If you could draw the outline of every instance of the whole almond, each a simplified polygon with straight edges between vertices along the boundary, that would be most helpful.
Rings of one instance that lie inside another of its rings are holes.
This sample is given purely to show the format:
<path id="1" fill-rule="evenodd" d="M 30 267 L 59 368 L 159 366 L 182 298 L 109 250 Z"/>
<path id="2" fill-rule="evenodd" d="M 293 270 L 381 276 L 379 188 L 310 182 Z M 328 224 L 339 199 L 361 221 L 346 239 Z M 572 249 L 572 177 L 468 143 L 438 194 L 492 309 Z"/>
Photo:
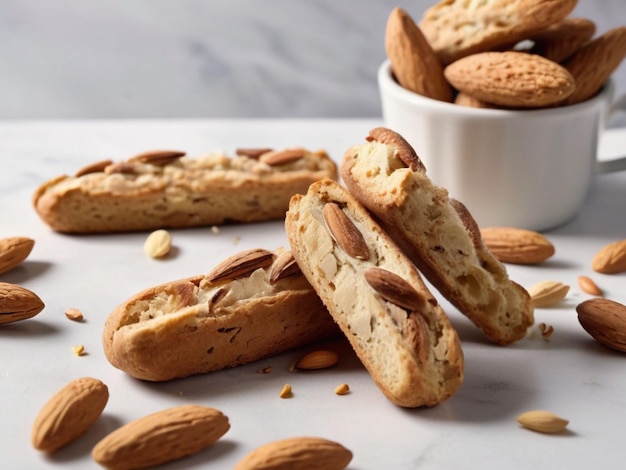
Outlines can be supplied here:
<path id="1" fill-rule="evenodd" d="M 399 275 L 382 268 L 372 266 L 366 269 L 363 274 L 367 283 L 384 299 L 402 308 L 412 311 L 418 310 L 423 301 L 421 297 L 413 287 Z"/>
<path id="2" fill-rule="evenodd" d="M 26 237 L 11 237 L 0 240 L 0 274 L 8 271 L 14 268 L 23 262 L 31 252 L 34 245 L 34 240 Z"/>
<path id="3" fill-rule="evenodd" d="M 574 92 L 575 86 L 574 78 L 565 68 L 554 62 L 537 55 L 516 51 L 506 51 L 502 52 L 484 52 L 465 57 L 447 66 L 444 73 L 449 82 L 458 90 L 479 100 L 505 107 L 518 108 L 535 108 L 544 107 L 564 101 Z"/>
<path id="4" fill-rule="evenodd" d="M 259 156 L 259 161 L 268 165 L 272 166 L 276 166 L 288 164 L 296 161 L 304 157 L 306 153 L 305 149 L 296 148 L 288 149 L 272 151 L 266 152 Z"/>
<path id="5" fill-rule="evenodd" d="M 106 159 L 89 164 L 83 167 L 76 171 L 73 177 L 80 177 L 88 174 L 104 172 L 105 168 L 114 163 L 111 159 Z"/>
<path id="6" fill-rule="evenodd" d="M 284 278 L 292 276 L 301 273 L 301 271 L 291 251 L 287 250 L 280 253 L 272 266 L 270 273 L 270 282 L 275 283 Z"/>
<path id="7" fill-rule="evenodd" d="M 333 238 L 342 250 L 352 257 L 363 260 L 367 260 L 370 256 L 369 249 L 363 236 L 356 226 L 337 203 L 329 202 L 323 206 L 323 218 L 327 228 Z"/>
<path id="8" fill-rule="evenodd" d="M 230 280 L 246 276 L 255 270 L 261 268 L 267 268 L 274 262 L 274 254 L 268 250 L 262 249 L 251 249 L 240 252 L 228 258 L 216 266 L 206 275 L 205 279 L 210 282 L 214 282 Z"/>
<path id="9" fill-rule="evenodd" d="M 591 39 L 596 30 L 596 26 L 594 22 L 585 18 L 575 18 L 567 17 L 530 36 L 529 39 L 533 42 L 533 46 L 530 50 L 531 53 L 538 54 L 557 63 L 561 63 L 575 52 L 589 40 Z"/>
<path id="10" fill-rule="evenodd" d="M 172 244 L 170 233 L 166 230 L 160 229 L 149 234 L 144 243 L 144 250 L 147 255 L 152 258 L 161 258 L 165 256 L 170 252 Z"/>
<path id="11" fill-rule="evenodd" d="M 274 441 L 257 448 L 247 455 L 235 465 L 234 470 L 301 470 L 310 469 L 339 470 L 345 469 L 352 459 L 352 452 L 337 442 L 317 437 L 294 437 L 285 439 Z"/>
<path id="12" fill-rule="evenodd" d="M 558 416 L 550 412 L 542 410 L 535 410 L 520 414 L 517 418 L 518 423 L 524 427 L 538 432 L 547 433 L 555 433 L 563 431 L 569 423 L 569 421 Z"/>
<path id="13" fill-rule="evenodd" d="M 70 382 L 49 399 L 37 416 L 33 424 L 31 437 L 32 445 L 37 449 L 45 452 L 52 453 L 74 441 L 85 433 L 100 416 L 108 401 L 109 396 L 108 387 L 98 379 L 87 377 L 83 377 Z"/>
<path id="14" fill-rule="evenodd" d="M 591 266 L 594 271 L 605 274 L 614 274 L 624 272 L 626 271 L 626 239 L 608 244 L 600 249 L 593 258 Z"/>
<path id="15" fill-rule="evenodd" d="M 41 312 L 45 306 L 42 300 L 33 292 L 15 284 L 0 282 L 0 324 L 10 323 L 30 318 Z"/>
<path id="16" fill-rule="evenodd" d="M 626 306 L 618 302 L 612 300 L 601 298 L 595 298 L 584 301 L 576 307 L 579 322 L 585 331 L 601 344 L 611 349 L 623 352 L 626 352 Z"/>
<path id="17" fill-rule="evenodd" d="M 552 243 L 545 237 L 539 233 L 534 231 L 524 229 L 509 227 L 485 227 L 480 230 L 483 241 L 495 257 L 502 262 L 514 264 L 537 264 L 542 262 L 554 255 L 555 249 Z"/>
<path id="18" fill-rule="evenodd" d="M 128 162 L 138 161 L 142 163 L 150 164 L 158 166 L 164 166 L 177 160 L 184 156 L 187 152 L 172 150 L 154 150 L 141 153 L 129 158 Z"/>
<path id="19" fill-rule="evenodd" d="M 337 364 L 339 358 L 336 352 L 328 350 L 316 350 L 306 354 L 297 361 L 295 365 L 295 369 L 302 370 L 315 370 L 329 368 Z"/>
<path id="20" fill-rule="evenodd" d="M 145 416 L 129 423 L 112 432 L 96 444 L 92 451 L 92 457 L 97 463 L 109 469 L 133 469 L 154 467 L 198 452 L 210 446 L 229 430 L 230 425 L 227 417 L 219 410 L 199 405 L 182 405 Z"/>
<path id="21" fill-rule="evenodd" d="M 373 141 L 388 145 L 395 147 L 397 152 L 397 156 L 407 167 L 413 171 L 426 172 L 425 166 L 411 145 L 398 133 L 390 129 L 383 127 L 378 127 L 370 130 L 370 131 L 366 139 L 369 142 Z"/>
<path id="22" fill-rule="evenodd" d="M 570 288 L 569 286 L 557 281 L 546 280 L 536 284 L 529 289 L 528 292 L 535 307 L 549 307 L 556 304 L 565 298 Z"/>
<path id="23" fill-rule="evenodd" d="M 594 281 L 590 277 L 581 275 L 577 278 L 579 288 L 584 292 L 591 295 L 597 296 L 601 296 L 603 295 L 602 291 Z"/>

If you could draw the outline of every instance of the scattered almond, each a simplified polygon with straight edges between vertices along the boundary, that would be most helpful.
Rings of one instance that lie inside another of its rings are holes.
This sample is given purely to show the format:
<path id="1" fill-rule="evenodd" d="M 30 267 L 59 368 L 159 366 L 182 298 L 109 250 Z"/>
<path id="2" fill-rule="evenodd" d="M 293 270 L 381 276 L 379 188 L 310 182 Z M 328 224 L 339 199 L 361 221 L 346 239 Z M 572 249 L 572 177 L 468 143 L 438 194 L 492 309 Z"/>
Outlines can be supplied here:
<path id="1" fill-rule="evenodd" d="M 338 356 L 336 352 L 328 350 L 317 350 L 308 353 L 298 360 L 295 365 L 295 369 L 300 370 L 315 370 L 329 368 L 337 364 L 338 362 Z"/>
<path id="2" fill-rule="evenodd" d="M 279 397 L 284 399 L 293 397 L 292 388 L 290 384 L 285 384 L 281 390 L 279 394 Z"/>
<path id="3" fill-rule="evenodd" d="M 77 346 L 73 346 L 72 349 L 75 355 L 81 357 L 79 356 L 83 356 L 85 353 L 85 349 L 84 345 L 75 345 Z"/>
<path id="4" fill-rule="evenodd" d="M 39 297 L 31 291 L 15 284 L 0 282 L 0 325 L 19 321 L 33 317 L 43 310 L 45 305 Z"/>
<path id="5" fill-rule="evenodd" d="M 323 438 L 315 437 L 293 437 L 268 443 L 252 451 L 235 465 L 234 470 L 272 469 L 276 470 L 307 469 L 342 470 L 346 468 L 352 459 L 352 452 L 340 444 Z"/>
<path id="6" fill-rule="evenodd" d="M 26 237 L 11 237 L 0 240 L 0 273 L 6 272 L 16 267 L 26 259 L 32 250 L 34 244 L 34 240 Z"/>
<path id="7" fill-rule="evenodd" d="M 79 322 L 83 320 L 84 318 L 83 314 L 79 309 L 73 308 L 69 309 L 65 311 L 65 316 L 70 320 Z"/>
<path id="8" fill-rule="evenodd" d="M 591 335 L 594 339 L 604 346 L 617 351 L 626 352 L 626 306 L 615 301 L 601 298 L 595 298 L 584 301 L 576 307 L 579 322 L 585 331 Z"/>
<path id="9" fill-rule="evenodd" d="M 335 388 L 335 394 L 340 395 L 344 395 L 348 394 L 350 390 L 348 384 L 344 383 L 342 383 Z"/>
<path id="10" fill-rule="evenodd" d="M 257 369 L 257 371 L 256 372 L 260 374 L 268 374 L 272 372 L 272 370 L 273 370 L 271 366 L 267 366 L 262 368 Z"/>
<path id="11" fill-rule="evenodd" d="M 109 397 L 108 387 L 98 379 L 84 376 L 69 383 L 52 396 L 39 412 L 34 422 L 31 435 L 32 445 L 37 449 L 45 452 L 52 453 L 72 442 L 84 434 L 89 428 L 100 416 L 105 407 Z"/>
<path id="12" fill-rule="evenodd" d="M 548 340 L 554 331 L 554 328 L 550 325 L 545 324 L 547 323 L 540 323 L 538 326 L 539 329 L 543 339 Z"/>
<path id="13" fill-rule="evenodd" d="M 526 412 L 517 417 L 517 422 L 524 427 L 531 430 L 544 433 L 557 433 L 563 431 L 569 423 L 569 421 L 558 416 L 550 412 L 541 410 L 536 410 L 532 411 Z"/>
<path id="14" fill-rule="evenodd" d="M 557 281 L 546 280 L 539 283 L 527 290 L 535 307 L 549 307 L 554 305 L 564 299 L 568 292 L 570 287 Z"/>
<path id="15" fill-rule="evenodd" d="M 507 227 L 487 227 L 480 230 L 483 241 L 496 258 L 502 262 L 514 264 L 523 264 L 528 265 L 541 263 L 554 255 L 555 249 L 552 243 L 545 237 L 539 233 L 534 231 L 523 229 Z"/>
<path id="16" fill-rule="evenodd" d="M 597 296 L 602 296 L 603 294 L 601 290 L 598 286 L 590 277 L 586 276 L 578 276 L 578 285 L 581 290 L 586 293 L 590 295 Z"/>
<path id="17" fill-rule="evenodd" d="M 219 410 L 199 405 L 183 405 L 157 412 L 131 422 L 115 430 L 98 442 L 92 451 L 92 457 L 99 464 L 110 469 L 126 469 L 151 468 L 198 452 L 212 445 L 230 429 L 229 419 Z"/>
<path id="18" fill-rule="evenodd" d="M 618 241 L 606 245 L 597 252 L 592 261 L 592 269 L 598 273 L 609 274 L 614 274 L 626 271 L 626 239 Z"/>
<path id="19" fill-rule="evenodd" d="M 166 256 L 170 252 L 172 244 L 170 234 L 167 230 L 159 229 L 160 230 L 153 231 L 146 239 L 144 243 L 144 250 L 147 255 L 152 258 L 160 258 Z"/>

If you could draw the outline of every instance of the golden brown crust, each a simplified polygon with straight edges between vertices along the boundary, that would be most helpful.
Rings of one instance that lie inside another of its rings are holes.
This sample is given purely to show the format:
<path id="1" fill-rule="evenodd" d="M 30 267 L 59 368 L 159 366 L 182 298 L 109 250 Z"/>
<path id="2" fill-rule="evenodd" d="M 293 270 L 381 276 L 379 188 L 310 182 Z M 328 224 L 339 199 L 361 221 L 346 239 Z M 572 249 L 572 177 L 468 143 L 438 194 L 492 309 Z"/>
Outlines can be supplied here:
<path id="1" fill-rule="evenodd" d="M 96 165 L 87 172 L 79 171 L 79 176 L 60 176 L 41 185 L 33 194 L 33 204 L 41 219 L 56 231 L 70 233 L 99 233 L 154 230 L 160 228 L 177 228 L 251 222 L 284 218 L 291 195 L 305 191 L 309 184 L 324 177 L 337 178 L 337 167 L 324 151 L 311 152 L 305 149 L 286 149 L 280 152 L 271 152 L 273 160 L 269 163 L 247 156 L 229 157 L 217 153 L 193 159 L 179 155 L 150 152 L 119 162 L 106 165 Z"/>
<path id="2" fill-rule="evenodd" d="M 346 150 L 341 169 L 341 175 L 350 192 L 380 220 L 382 226 L 432 284 L 495 343 L 505 345 L 522 338 L 533 321 L 533 309 L 528 293 L 509 278 L 505 268 L 489 251 L 482 241 L 474 220 L 464 206 L 450 199 L 446 190 L 433 184 L 424 172 L 411 170 L 402 163 L 394 146 L 375 141 Z"/>
<path id="3" fill-rule="evenodd" d="M 404 407 L 432 406 L 440 403 L 452 395 L 463 382 L 463 355 L 457 335 L 444 312 L 427 288 L 413 265 L 364 208 L 339 184 L 329 179 L 312 184 L 307 194 L 293 196 L 286 218 L 286 230 L 294 256 L 303 272 L 322 300 L 379 388 L 391 402 Z M 352 256 L 343 244 L 347 242 L 333 238 L 333 232 L 343 228 L 350 231 L 356 230 L 368 248 L 368 256 Z M 324 208 L 332 205 L 341 210 L 348 222 L 340 218 L 324 219 Z"/>
<path id="4" fill-rule="evenodd" d="M 337 328 L 313 289 L 299 271 L 292 269 L 289 274 L 274 281 L 270 280 L 273 268 L 280 257 L 274 255 L 274 262 L 268 266 L 237 273 L 236 278 L 210 282 L 202 275 L 175 281 L 146 289 L 119 305 L 107 318 L 102 337 L 105 355 L 112 365 L 137 378 L 152 381 L 163 381 L 232 367 L 276 354 L 339 333 Z"/>

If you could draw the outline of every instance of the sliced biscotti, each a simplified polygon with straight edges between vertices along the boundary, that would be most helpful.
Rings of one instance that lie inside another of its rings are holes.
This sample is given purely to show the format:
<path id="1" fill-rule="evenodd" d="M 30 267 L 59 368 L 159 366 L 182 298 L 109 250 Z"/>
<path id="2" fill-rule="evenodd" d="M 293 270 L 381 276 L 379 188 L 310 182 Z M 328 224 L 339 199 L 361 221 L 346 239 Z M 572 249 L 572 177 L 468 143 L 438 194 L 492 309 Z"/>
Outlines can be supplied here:
<path id="1" fill-rule="evenodd" d="M 523 338 L 533 321 L 533 307 L 527 292 L 509 278 L 504 265 L 497 260 L 483 243 L 477 226 L 469 211 L 460 203 L 449 198 L 447 191 L 431 182 L 422 163 L 410 145 L 398 134 L 387 128 L 376 128 L 371 131 L 367 143 L 354 146 L 346 151 L 341 169 L 341 175 L 351 193 L 379 219 L 381 224 L 432 284 L 494 342 L 504 345 Z"/>
<path id="2" fill-rule="evenodd" d="M 262 221 L 283 218 L 292 195 L 304 191 L 313 182 L 325 177 L 337 178 L 337 167 L 324 151 L 312 152 L 302 148 L 290 148 L 281 150 L 261 149 L 242 149 L 237 156 L 230 157 L 219 151 L 196 158 L 186 157 L 184 152 L 172 151 L 153 151 L 134 156 L 124 161 L 114 162 L 109 160 L 97 162 L 79 170 L 74 176 L 60 176 L 41 185 L 33 195 L 33 204 L 41 219 L 56 231 L 70 233 L 100 233 L 151 230 L 161 228 L 176 228 Z"/>
<path id="3" fill-rule="evenodd" d="M 564 19 L 577 6 L 577 0 L 442 0 L 425 12 L 419 26 L 444 65 L 449 64 L 460 58 L 474 53 L 504 49 L 514 45 L 518 42 L 547 27 Z"/>
<path id="4" fill-rule="evenodd" d="M 163 381 L 232 367 L 253 361 L 339 333 L 338 329 L 317 295 L 299 269 L 290 251 L 268 251 L 261 248 L 241 252 L 223 261 L 207 274 L 179 280 L 150 288 L 137 294 L 121 304 L 107 317 L 102 337 L 105 355 L 112 365 L 136 378 L 152 381 Z"/>
<path id="5" fill-rule="evenodd" d="M 463 356 L 457 335 L 439 304 L 426 287 L 415 267 L 361 205 L 336 181 L 324 180 L 312 184 L 306 195 L 297 195 L 292 198 L 285 222 L 286 230 L 293 253 L 301 269 L 328 309 L 377 385 L 390 401 L 400 406 L 413 407 L 439 404 L 453 394 L 463 382 Z"/>

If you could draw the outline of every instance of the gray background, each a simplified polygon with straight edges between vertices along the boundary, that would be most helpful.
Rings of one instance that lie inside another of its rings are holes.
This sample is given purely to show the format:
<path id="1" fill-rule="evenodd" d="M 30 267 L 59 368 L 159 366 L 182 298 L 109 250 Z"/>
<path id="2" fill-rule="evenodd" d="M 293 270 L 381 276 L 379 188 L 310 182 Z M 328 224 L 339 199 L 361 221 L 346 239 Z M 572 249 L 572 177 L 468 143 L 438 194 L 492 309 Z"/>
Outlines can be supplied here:
<path id="1" fill-rule="evenodd" d="M 53 0 L 0 0 L 0 119 L 31 118 L 257 118 L 379 117 L 380 111 L 375 71 L 384 58 L 384 31 L 388 13 L 396 6 L 401 6 L 417 21 L 434 1 L 340 0 Z M 580 0 L 573 15 L 588 17 L 596 22 L 599 33 L 616 26 L 626 25 L 626 0 Z M 619 94 L 626 93 L 626 65 L 622 64 L 614 76 Z"/>

